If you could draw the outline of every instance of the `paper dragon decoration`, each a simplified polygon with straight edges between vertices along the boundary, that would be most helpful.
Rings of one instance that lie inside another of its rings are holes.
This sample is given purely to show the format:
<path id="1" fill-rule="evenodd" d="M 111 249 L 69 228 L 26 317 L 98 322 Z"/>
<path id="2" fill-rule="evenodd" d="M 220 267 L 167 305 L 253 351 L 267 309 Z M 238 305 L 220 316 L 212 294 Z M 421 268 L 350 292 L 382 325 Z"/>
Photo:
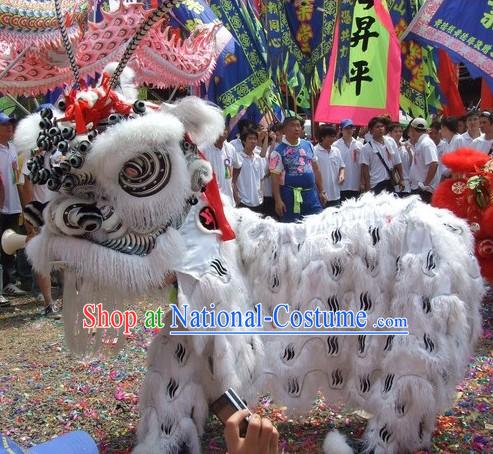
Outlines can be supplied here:
<path id="1" fill-rule="evenodd" d="M 450 405 L 481 330 L 479 307 L 484 288 L 468 224 L 449 212 L 425 205 L 414 197 L 402 200 L 389 195 L 368 195 L 294 224 L 280 224 L 244 209 L 223 208 L 210 164 L 202 158 L 195 144 L 214 141 L 225 129 L 221 110 L 197 98 L 188 97 L 173 105 L 158 106 L 126 97 L 115 90 L 124 72 L 125 59 L 104 75 L 98 87 L 69 90 L 54 109 L 46 109 L 23 120 L 16 130 L 16 144 L 19 150 L 33 151 L 29 166 L 33 183 L 46 183 L 55 195 L 45 207 L 35 203 L 27 211 L 30 222 L 42 226 L 41 232 L 28 243 L 26 251 L 35 269 L 45 273 L 61 261 L 64 268 L 64 324 L 69 348 L 81 354 L 121 346 L 120 336 L 112 330 L 89 331 L 82 329 L 83 304 L 101 302 L 106 310 L 123 309 L 126 303 L 161 289 L 170 276 L 176 276 L 178 289 L 177 304 L 200 310 L 204 307 L 245 311 L 262 302 L 264 315 L 272 315 L 273 308 L 281 303 L 293 310 L 366 310 L 370 327 L 380 317 L 407 317 L 410 336 L 341 336 L 325 331 L 310 335 L 267 335 L 247 334 L 240 336 L 170 336 L 169 326 L 155 337 L 149 350 L 148 369 L 141 396 L 141 416 L 134 453 L 200 453 L 200 438 L 208 413 L 208 405 L 231 386 L 253 405 L 258 393 L 271 392 L 276 402 L 286 404 L 292 413 L 301 414 L 320 390 L 330 402 L 340 401 L 372 414 L 363 440 L 368 453 L 399 453 L 430 447 L 436 416 Z M 333 438 L 328 438 L 324 452 L 334 452 Z"/>
<path id="2" fill-rule="evenodd" d="M 129 64 L 136 72 L 138 83 L 152 85 L 158 88 L 181 85 L 196 85 L 208 79 L 214 68 L 218 51 L 215 42 L 218 25 L 213 24 L 201 27 L 185 40 L 177 39 L 163 21 L 166 16 L 162 8 L 153 11 L 145 10 L 141 3 L 127 4 L 122 2 L 117 10 L 110 12 L 102 11 L 103 19 L 98 22 L 87 21 L 87 2 L 78 2 L 73 13 L 64 15 L 62 11 L 73 10 L 75 2 L 58 0 L 51 2 L 44 1 L 6 0 L 0 7 L 0 40 L 4 44 L 0 51 L 0 90 L 15 95 L 39 95 L 73 81 L 75 67 L 77 72 L 77 78 L 95 77 L 108 63 L 126 58 L 124 54 L 130 39 L 138 40 L 139 46 L 132 49 L 132 58 Z M 166 1 L 162 3 L 171 7 L 180 2 L 176 1 Z M 145 19 L 146 29 L 138 29 Z M 64 48 L 69 49 L 68 56 Z"/>

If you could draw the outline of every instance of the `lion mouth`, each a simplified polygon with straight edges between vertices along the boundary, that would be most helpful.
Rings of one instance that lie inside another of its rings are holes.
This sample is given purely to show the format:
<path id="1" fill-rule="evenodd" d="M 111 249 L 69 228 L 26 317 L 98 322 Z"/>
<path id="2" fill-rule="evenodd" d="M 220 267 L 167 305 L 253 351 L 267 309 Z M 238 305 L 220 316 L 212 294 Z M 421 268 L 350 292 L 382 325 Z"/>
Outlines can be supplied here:
<path id="1" fill-rule="evenodd" d="M 142 235 L 134 233 L 126 233 L 123 237 L 111 240 L 99 241 L 87 238 L 93 242 L 99 245 L 124 254 L 141 256 L 142 257 L 149 255 L 155 247 L 158 238 L 167 232 L 169 228 L 174 224 L 171 220 L 168 223 L 154 232 L 149 234 Z"/>

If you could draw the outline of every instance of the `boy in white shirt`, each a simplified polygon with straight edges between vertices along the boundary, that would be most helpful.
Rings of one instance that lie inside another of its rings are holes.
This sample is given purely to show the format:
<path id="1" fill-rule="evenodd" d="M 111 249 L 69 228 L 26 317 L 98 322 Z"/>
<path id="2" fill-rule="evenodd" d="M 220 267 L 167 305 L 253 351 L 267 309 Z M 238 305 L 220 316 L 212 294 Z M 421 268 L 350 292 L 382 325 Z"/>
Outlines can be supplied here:
<path id="1" fill-rule="evenodd" d="M 20 199 L 17 186 L 18 174 L 18 168 L 17 153 L 14 147 L 10 142 L 13 137 L 15 119 L 8 116 L 0 111 L 0 178 L 2 182 L 3 194 L 3 203 L 0 209 L 0 238 L 7 229 L 16 229 L 18 225 L 19 217 L 22 211 Z M 21 296 L 27 293 L 20 289 L 15 284 L 14 271 L 15 273 L 15 256 L 5 254 L 2 248 L 1 253 L 1 257 L 3 269 L 3 294 L 10 296 Z M 3 296 L 0 300 L 0 306 L 9 306 L 8 302 Z"/>
<path id="2" fill-rule="evenodd" d="M 477 111 L 471 111 L 466 115 L 466 120 L 467 130 L 462 136 L 464 142 L 464 146 L 471 147 L 473 140 L 481 136 L 480 123 L 479 118 L 480 120 L 480 113 Z"/>
<path id="3" fill-rule="evenodd" d="M 234 204 L 233 189 L 233 169 L 237 169 L 241 168 L 241 158 L 232 145 L 226 141 L 228 133 L 227 128 L 213 145 L 209 145 L 201 146 L 200 149 L 211 165 L 216 176 L 221 193 L 229 198 L 232 204 Z"/>
<path id="4" fill-rule="evenodd" d="M 463 136 L 458 133 L 458 120 L 454 117 L 443 117 L 440 122 L 441 126 L 440 133 L 445 142 L 445 146 L 441 153 L 439 163 L 439 172 L 441 177 L 450 177 L 451 173 L 449 169 L 442 163 L 441 158 L 445 155 L 465 146 L 465 142 Z"/>
<path id="5" fill-rule="evenodd" d="M 396 169 L 399 180 L 398 184 L 402 189 L 403 185 L 403 174 L 400 155 L 393 140 L 384 136 L 386 128 L 387 119 L 383 117 L 374 117 L 369 122 L 368 127 L 372 138 L 364 146 L 360 155 L 361 173 L 361 188 L 362 192 L 373 191 L 376 195 L 383 191 L 394 192 L 394 187 L 397 181 L 393 182 L 391 173 Z"/>
<path id="6" fill-rule="evenodd" d="M 389 132 L 388 136 L 394 141 L 401 159 L 402 169 L 403 188 L 396 187 L 395 189 L 398 194 L 402 197 L 406 196 L 411 193 L 410 187 L 410 183 L 409 178 L 411 165 L 413 157 L 411 149 L 410 144 L 404 144 L 401 142 L 403 135 L 403 130 L 402 126 L 398 123 L 394 123 L 389 126 L 388 130 Z"/>
<path id="7" fill-rule="evenodd" d="M 327 125 L 321 125 L 318 134 L 319 143 L 315 147 L 315 155 L 317 156 L 320 169 L 322 176 L 323 188 L 327 196 L 327 202 L 324 207 L 328 207 L 339 206 L 341 199 L 341 187 L 345 178 L 345 164 L 341 156 L 339 149 L 333 145 L 337 138 L 337 132 L 335 128 Z"/>
<path id="8" fill-rule="evenodd" d="M 443 172 L 444 171 L 443 166 L 441 162 L 441 158 L 447 148 L 447 142 L 442 138 L 441 133 L 441 125 L 440 121 L 436 120 L 431 123 L 429 132 L 429 136 L 435 144 L 437 148 L 437 154 L 439 165 L 438 172 L 441 179 Z M 465 119 L 464 122 L 465 125 Z"/>
<path id="9" fill-rule="evenodd" d="M 247 130 L 253 129 L 257 129 L 257 125 L 252 120 L 248 119 L 240 119 L 237 124 L 238 128 L 238 136 L 234 139 L 229 142 L 234 148 L 239 156 L 243 150 L 243 145 L 241 139 L 241 135 Z"/>
<path id="10" fill-rule="evenodd" d="M 480 120 L 480 126 L 483 136 L 480 137 L 474 140 L 472 144 L 472 147 L 487 154 L 493 158 L 493 115 L 490 111 L 485 111 L 481 113 Z"/>
<path id="11" fill-rule="evenodd" d="M 234 169 L 233 184 L 233 189 L 234 197 L 238 207 L 245 207 L 261 214 L 263 199 L 262 181 L 267 173 L 267 162 L 265 158 L 255 152 L 259 139 L 259 135 L 257 131 L 253 129 L 243 131 L 241 138 L 243 149 L 241 156 L 241 169 Z M 261 150 L 264 157 L 267 150 L 268 142 L 264 141 L 265 150 Z"/>
<path id="12" fill-rule="evenodd" d="M 364 145 L 353 137 L 355 129 L 355 127 L 351 119 L 346 119 L 341 122 L 342 137 L 333 144 L 339 150 L 345 166 L 345 176 L 344 181 L 341 187 L 341 201 L 358 197 L 360 193 L 361 167 L 359 162 L 361 150 Z"/>
<path id="13" fill-rule="evenodd" d="M 416 118 L 410 123 L 409 132 L 410 141 L 413 146 L 413 162 L 411 167 L 410 180 L 412 194 L 420 195 L 421 199 L 427 203 L 431 203 L 432 194 L 439 181 L 438 164 L 437 148 L 434 142 L 427 134 L 427 124 L 425 120 L 421 118 Z"/>

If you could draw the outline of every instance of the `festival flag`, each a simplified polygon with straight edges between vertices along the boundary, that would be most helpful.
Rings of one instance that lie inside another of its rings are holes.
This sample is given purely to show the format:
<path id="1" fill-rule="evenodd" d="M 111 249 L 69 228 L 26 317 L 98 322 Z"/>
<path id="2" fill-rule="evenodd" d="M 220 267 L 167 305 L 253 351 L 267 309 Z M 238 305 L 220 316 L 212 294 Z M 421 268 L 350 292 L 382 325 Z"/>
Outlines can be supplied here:
<path id="1" fill-rule="evenodd" d="M 411 117 L 420 117 L 428 119 L 430 114 L 442 110 L 440 84 L 437 73 L 437 67 L 435 63 L 437 56 L 432 46 L 422 44 L 408 37 L 403 39 L 404 34 L 425 0 L 387 0 L 388 6 L 396 34 L 401 43 L 402 65 L 400 96 L 400 108 Z"/>
<path id="2" fill-rule="evenodd" d="M 265 59 L 265 50 L 262 46 L 261 42 L 254 34 L 253 29 L 255 22 L 248 18 L 248 9 L 242 4 L 241 0 L 212 0 L 210 6 L 203 0 L 184 0 L 175 7 L 169 23 L 173 26 L 178 26 L 186 33 L 192 32 L 198 25 L 222 22 L 223 26 L 218 32 L 217 41 L 221 51 L 216 63 L 216 67 L 208 85 L 202 90 L 202 95 L 222 108 L 226 116 L 233 117 L 239 113 L 244 106 L 248 106 L 264 96 L 268 96 L 272 90 L 272 83 Z"/>
<path id="3" fill-rule="evenodd" d="M 335 80 L 335 69 L 339 43 L 335 43 L 330 62 L 329 71 L 323 85 L 315 116 L 315 121 L 337 123 L 346 118 L 352 118 L 356 125 L 365 125 L 372 116 L 388 114 L 397 122 L 399 118 L 399 97 L 401 58 L 400 48 L 386 4 L 384 0 L 356 0 L 354 10 L 349 58 L 350 75 L 349 79 L 343 81 L 340 88 Z"/>
<path id="4" fill-rule="evenodd" d="M 493 0 L 472 1 L 468 0 L 428 0 L 415 18 L 409 29 L 410 36 L 447 51 L 454 61 L 462 61 L 465 65 L 473 78 L 484 77 L 493 88 Z"/>
<path id="5" fill-rule="evenodd" d="M 332 48 L 338 7 L 338 0 L 311 0 L 284 2 L 276 0 L 266 0 L 265 25 L 267 35 L 268 63 L 272 76 L 279 86 L 285 85 L 288 93 L 290 91 L 298 106 L 308 110 L 311 104 L 310 93 L 320 90 L 322 78 L 326 72 L 328 57 Z"/>
<path id="6" fill-rule="evenodd" d="M 485 80 L 482 80 L 481 98 L 480 107 L 485 110 L 488 109 L 493 109 L 493 93 L 491 89 L 489 87 Z"/>
<path id="7" fill-rule="evenodd" d="M 459 76 L 458 67 L 451 60 L 447 53 L 443 49 L 439 49 L 439 75 L 440 85 L 446 99 L 444 101 L 443 115 L 448 116 L 463 116 L 465 113 L 465 108 L 458 88 Z"/>

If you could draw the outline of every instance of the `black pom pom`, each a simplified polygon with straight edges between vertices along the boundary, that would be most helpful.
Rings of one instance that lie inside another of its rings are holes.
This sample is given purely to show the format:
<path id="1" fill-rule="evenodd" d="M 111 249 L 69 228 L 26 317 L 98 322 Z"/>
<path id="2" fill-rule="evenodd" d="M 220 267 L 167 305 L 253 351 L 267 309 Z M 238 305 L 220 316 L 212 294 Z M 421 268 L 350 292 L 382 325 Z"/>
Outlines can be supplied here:
<path id="1" fill-rule="evenodd" d="M 84 160 L 81 154 L 76 152 L 73 152 L 70 156 L 68 160 L 69 160 L 70 165 L 74 168 L 78 169 L 82 167 Z"/>
<path id="2" fill-rule="evenodd" d="M 72 175 L 67 175 L 64 179 L 62 185 L 63 183 L 63 188 L 68 191 L 70 191 L 74 188 L 76 184 L 76 180 L 74 176 Z"/>
<path id="3" fill-rule="evenodd" d="M 66 173 L 70 172 L 71 168 L 71 167 L 70 163 L 66 160 L 60 162 L 59 167 L 65 173 Z"/>
<path id="4" fill-rule="evenodd" d="M 42 185 L 46 184 L 51 175 L 50 176 L 50 172 L 46 169 L 41 169 L 38 173 L 38 184 Z"/>
<path id="5" fill-rule="evenodd" d="M 39 180 L 39 172 L 37 171 L 33 172 L 31 172 L 30 177 L 31 182 L 34 184 L 38 184 Z"/>
<path id="6" fill-rule="evenodd" d="M 46 118 L 50 120 L 53 118 L 53 111 L 49 108 L 45 108 L 41 110 L 40 114 L 42 118 Z"/>
<path id="7" fill-rule="evenodd" d="M 44 130 L 48 129 L 52 127 L 52 125 L 51 121 L 47 118 L 42 118 L 40 122 L 39 123 L 39 127 Z"/>
<path id="8" fill-rule="evenodd" d="M 194 196 L 192 196 L 188 201 L 188 203 L 192 206 L 196 205 L 198 203 L 198 199 Z"/>
<path id="9" fill-rule="evenodd" d="M 58 191 L 61 185 L 61 181 L 59 179 L 52 177 L 48 179 L 47 184 L 48 189 L 52 191 Z"/>
<path id="10" fill-rule="evenodd" d="M 89 141 L 83 140 L 78 145 L 77 149 L 80 153 L 85 154 L 90 150 L 91 145 Z"/>
<path id="11" fill-rule="evenodd" d="M 95 129 L 93 130 L 91 130 L 88 134 L 88 139 L 91 141 L 93 141 L 96 137 L 98 135 L 98 131 Z"/>
<path id="12" fill-rule="evenodd" d="M 48 143 L 49 143 L 45 136 L 41 136 L 43 137 L 37 139 L 37 144 L 38 148 L 45 150 L 48 148 Z"/>
<path id="13" fill-rule="evenodd" d="M 56 166 L 52 168 L 52 172 L 53 178 L 60 179 L 62 179 L 61 178 L 65 172 L 64 171 L 60 166 Z"/>
<path id="14" fill-rule="evenodd" d="M 138 114 L 142 114 L 145 113 L 146 109 L 146 107 L 145 102 L 141 100 L 137 100 L 133 105 L 133 111 Z"/>
<path id="15" fill-rule="evenodd" d="M 64 127 L 63 129 L 62 127 L 61 133 L 62 137 L 67 140 L 72 140 L 75 136 L 76 134 L 74 129 L 70 127 Z"/>
<path id="16" fill-rule="evenodd" d="M 118 114 L 114 113 L 109 116 L 107 122 L 111 125 L 115 124 L 121 121 L 122 120 L 122 116 Z"/>
<path id="17" fill-rule="evenodd" d="M 66 154 L 69 148 L 69 145 L 67 141 L 62 141 L 58 143 L 58 149 L 62 154 Z"/>
<path id="18" fill-rule="evenodd" d="M 61 132 L 59 128 L 57 127 L 51 127 L 48 132 L 48 135 L 53 138 L 61 134 Z"/>

